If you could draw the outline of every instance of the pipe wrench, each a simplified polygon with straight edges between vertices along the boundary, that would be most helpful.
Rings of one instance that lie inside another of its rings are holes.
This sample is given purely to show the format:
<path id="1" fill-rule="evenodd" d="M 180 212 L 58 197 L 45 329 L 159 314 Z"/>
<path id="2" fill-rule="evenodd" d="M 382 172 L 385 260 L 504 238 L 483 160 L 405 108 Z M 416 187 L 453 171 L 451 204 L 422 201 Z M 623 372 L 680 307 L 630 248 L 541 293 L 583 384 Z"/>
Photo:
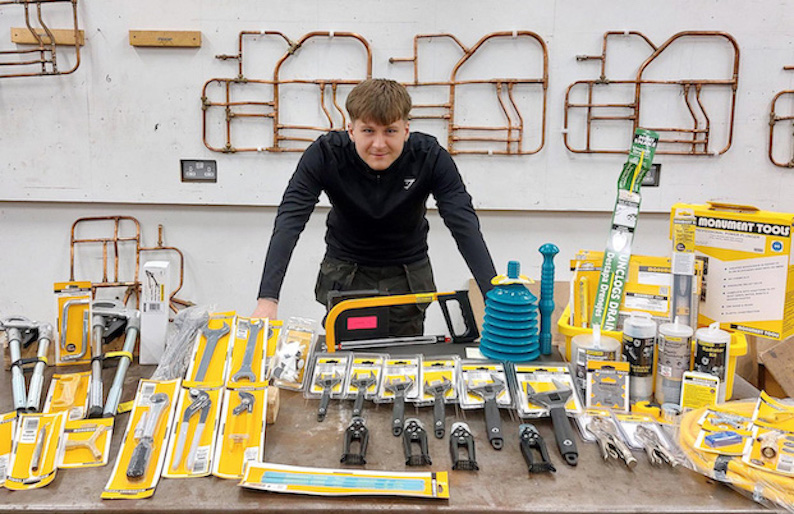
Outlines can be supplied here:
<path id="1" fill-rule="evenodd" d="M 565 405 L 573 393 L 571 388 L 556 379 L 551 379 L 556 389 L 539 393 L 534 390 L 531 385 L 527 382 L 527 398 L 530 402 L 548 409 L 552 419 L 556 442 L 561 455 L 569 466 L 576 466 L 578 462 L 578 451 L 571 427 L 565 409 Z"/>
<path id="2" fill-rule="evenodd" d="M 207 392 L 196 388 L 191 388 L 188 393 L 191 398 L 191 404 L 185 409 L 180 427 L 178 439 L 174 451 L 172 462 L 171 470 L 178 470 L 182 461 L 182 456 L 189 429 L 190 421 L 195 415 L 199 415 L 199 419 L 193 434 L 191 445 L 186 458 L 186 467 L 188 471 L 192 471 L 197 449 L 207 420 L 212 402 Z"/>

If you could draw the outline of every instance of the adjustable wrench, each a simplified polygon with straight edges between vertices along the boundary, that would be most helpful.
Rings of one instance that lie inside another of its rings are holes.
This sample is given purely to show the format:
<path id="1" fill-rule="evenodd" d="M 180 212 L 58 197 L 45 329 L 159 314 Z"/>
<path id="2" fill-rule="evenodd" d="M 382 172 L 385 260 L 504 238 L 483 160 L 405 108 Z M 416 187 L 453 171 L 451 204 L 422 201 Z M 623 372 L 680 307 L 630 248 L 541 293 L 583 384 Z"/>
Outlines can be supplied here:
<path id="1" fill-rule="evenodd" d="M 485 418 L 489 441 L 492 447 L 497 450 L 501 450 L 503 446 L 502 426 L 501 419 L 497 402 L 498 395 L 505 389 L 505 384 L 498 376 L 491 374 L 492 382 L 474 386 L 467 383 L 467 391 L 482 398 L 484 402 Z"/>
<path id="2" fill-rule="evenodd" d="M 335 372 L 330 376 L 321 373 L 315 380 L 315 385 L 322 388 L 323 391 L 317 416 L 318 422 L 322 422 L 327 414 L 327 410 L 333 388 L 337 385 L 342 382 L 342 375 L 336 372 Z"/>
<path id="3" fill-rule="evenodd" d="M 263 320 L 259 320 L 258 323 L 253 321 L 249 322 L 249 333 L 242 364 L 236 373 L 231 378 L 232 382 L 237 382 L 245 378 L 252 382 L 256 381 L 256 377 L 252 370 L 253 359 L 257 343 L 258 336 L 262 329 L 264 324 Z"/>
<path id="4" fill-rule="evenodd" d="M 425 382 L 425 391 L 434 395 L 434 433 L 437 439 L 443 438 L 445 434 L 445 398 L 446 392 L 452 388 L 452 383 L 447 377 L 443 377 L 443 380 L 431 382 Z"/>
<path id="5" fill-rule="evenodd" d="M 394 394 L 394 403 L 392 421 L 392 432 L 395 437 L 399 436 L 403 433 L 404 423 L 405 397 L 408 390 L 412 388 L 414 384 L 414 380 L 409 377 L 405 378 L 391 379 L 383 386 Z"/>
<path id="6" fill-rule="evenodd" d="M 191 418 L 196 414 L 200 414 L 199 421 L 196 427 L 188 454 L 186 464 L 187 470 L 192 470 L 193 461 L 204 427 L 212 402 L 207 392 L 196 388 L 191 388 L 188 393 L 191 398 L 191 404 L 185 409 L 176 446 L 175 446 L 171 469 L 174 470 L 178 469 L 181 463 L 183 450 L 185 445 L 189 428 Z"/>
<path id="7" fill-rule="evenodd" d="M 196 373 L 194 379 L 197 382 L 202 382 L 204 379 L 211 363 L 218 341 L 230 331 L 229 325 L 225 322 L 220 329 L 211 329 L 207 327 L 203 327 L 201 331 L 205 338 L 205 344 L 203 354 Z"/>
<path id="8" fill-rule="evenodd" d="M 561 455 L 569 465 L 576 466 L 578 462 L 578 451 L 572 431 L 564 406 L 573 393 L 571 388 L 556 379 L 551 380 L 557 389 L 539 393 L 534 390 L 531 385 L 527 384 L 528 401 L 548 409 L 552 419 L 556 442 Z"/>
<path id="9" fill-rule="evenodd" d="M 357 393 L 353 408 L 353 417 L 359 417 L 362 415 L 366 393 L 369 388 L 376 383 L 377 380 L 374 372 L 370 371 L 367 375 L 360 376 L 357 374 L 352 377 L 351 382 L 352 387 L 356 388 Z"/>
<path id="10" fill-rule="evenodd" d="M 150 405 L 142 433 L 138 440 L 138 443 L 134 449 L 130 459 L 126 473 L 127 477 L 131 479 L 140 479 L 145 475 L 150 461 L 155 436 L 160 420 L 167 411 L 170 401 L 168 395 L 164 393 L 155 393 L 149 399 Z"/>

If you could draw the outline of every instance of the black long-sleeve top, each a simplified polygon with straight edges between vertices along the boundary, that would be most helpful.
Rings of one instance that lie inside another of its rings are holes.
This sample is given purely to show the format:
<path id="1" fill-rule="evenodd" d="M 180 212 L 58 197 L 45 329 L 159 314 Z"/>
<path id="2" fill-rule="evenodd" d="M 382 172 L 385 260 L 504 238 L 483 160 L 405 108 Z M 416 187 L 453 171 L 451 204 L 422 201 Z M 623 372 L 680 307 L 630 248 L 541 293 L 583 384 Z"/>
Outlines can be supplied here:
<path id="1" fill-rule="evenodd" d="M 478 219 L 460 175 L 449 153 L 430 135 L 412 132 L 397 160 L 386 170 L 374 171 L 360 158 L 347 132 L 339 131 L 322 135 L 305 151 L 286 189 L 278 210 L 267 254 L 258 298 L 278 298 L 289 261 L 298 239 L 323 191 L 327 194 L 332 206 L 326 221 L 327 229 L 325 238 L 328 256 L 342 260 L 370 266 L 409 264 L 423 259 L 428 253 L 427 237 L 429 226 L 426 216 L 426 202 L 430 194 L 434 196 L 442 219 L 451 232 L 464 259 L 483 293 L 491 289 L 490 279 L 497 274 L 481 233 Z"/>

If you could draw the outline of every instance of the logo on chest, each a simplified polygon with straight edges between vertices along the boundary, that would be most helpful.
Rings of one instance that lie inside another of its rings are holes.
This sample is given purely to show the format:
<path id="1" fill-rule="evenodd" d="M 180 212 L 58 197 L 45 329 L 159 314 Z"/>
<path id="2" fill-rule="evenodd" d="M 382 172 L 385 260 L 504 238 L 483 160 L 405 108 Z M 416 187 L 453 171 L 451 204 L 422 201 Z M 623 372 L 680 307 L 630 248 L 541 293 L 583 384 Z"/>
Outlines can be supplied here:
<path id="1" fill-rule="evenodd" d="M 404 180 L 404 190 L 407 190 L 415 183 L 416 179 L 417 178 L 407 178 L 405 179 Z"/>

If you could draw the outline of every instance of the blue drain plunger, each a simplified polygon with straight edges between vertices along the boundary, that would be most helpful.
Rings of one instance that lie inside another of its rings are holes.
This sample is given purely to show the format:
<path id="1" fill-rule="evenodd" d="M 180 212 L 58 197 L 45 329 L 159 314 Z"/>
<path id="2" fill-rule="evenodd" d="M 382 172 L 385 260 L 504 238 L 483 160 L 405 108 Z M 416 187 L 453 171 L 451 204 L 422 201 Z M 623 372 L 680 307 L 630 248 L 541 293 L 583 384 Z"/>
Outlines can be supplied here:
<path id="1" fill-rule="evenodd" d="M 505 361 L 518 362 L 532 361 L 538 358 L 541 352 L 538 330 L 538 313 L 537 298 L 524 285 L 532 283 L 530 279 L 520 274 L 520 263 L 516 261 L 508 261 L 507 276 L 501 275 L 494 278 L 491 283 L 497 286 L 486 294 L 483 333 L 480 344 L 480 351 L 487 358 Z"/>

